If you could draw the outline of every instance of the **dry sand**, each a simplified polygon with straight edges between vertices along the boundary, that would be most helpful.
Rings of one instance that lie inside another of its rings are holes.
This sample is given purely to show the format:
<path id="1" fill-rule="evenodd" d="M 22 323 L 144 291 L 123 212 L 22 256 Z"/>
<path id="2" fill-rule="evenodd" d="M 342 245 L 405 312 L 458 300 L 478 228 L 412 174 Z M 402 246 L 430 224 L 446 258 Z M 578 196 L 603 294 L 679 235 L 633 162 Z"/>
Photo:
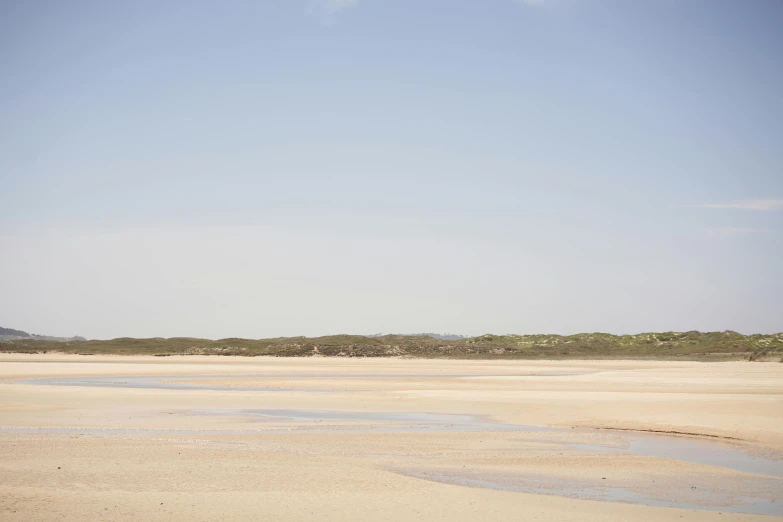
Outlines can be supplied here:
<path id="1" fill-rule="evenodd" d="M 124 357 L 0 355 L 0 520 L 237 520 L 270 518 L 276 520 L 771 520 L 765 516 L 607 502 L 442 483 L 445 476 L 503 484 L 544 480 L 544 490 L 559 480 L 626 489 L 653 497 L 699 503 L 701 487 L 725 499 L 752 482 L 757 494 L 776 499 L 783 481 L 680 460 L 580 450 L 564 443 L 623 444 L 622 432 L 584 430 L 591 427 L 682 432 L 711 436 L 760 453 L 780 455 L 783 450 L 783 363 L 721 363 L 598 361 L 498 361 L 295 359 L 192 357 Z M 486 416 L 490 422 L 565 428 L 554 432 L 484 431 L 383 432 L 384 421 L 262 419 L 227 411 L 246 409 L 297 409 L 345 412 L 422 412 Z M 53 377 L 147 376 L 165 376 L 168 382 L 223 387 L 228 389 L 146 389 L 51 386 L 18 383 L 19 379 Z M 55 433 L 19 433 L 18 428 L 76 428 Z M 206 381 L 198 375 L 225 376 Z"/>

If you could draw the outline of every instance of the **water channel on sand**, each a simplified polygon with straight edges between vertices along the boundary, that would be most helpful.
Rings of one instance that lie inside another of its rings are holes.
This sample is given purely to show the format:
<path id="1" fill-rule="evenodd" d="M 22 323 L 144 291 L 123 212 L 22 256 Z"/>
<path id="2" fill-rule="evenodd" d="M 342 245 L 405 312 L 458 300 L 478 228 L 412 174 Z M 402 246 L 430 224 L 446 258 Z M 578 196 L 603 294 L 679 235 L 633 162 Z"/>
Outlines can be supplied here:
<path id="1" fill-rule="evenodd" d="M 465 486 L 650 505 L 775 515 L 783 515 L 783 461 L 748 453 L 749 447 L 701 438 L 613 431 L 615 442 L 594 444 L 563 442 L 570 451 L 663 458 L 724 468 L 748 474 L 710 480 L 685 489 L 663 485 L 633 489 L 596 480 L 534 476 L 517 473 L 464 469 L 405 469 L 389 467 L 390 471 L 421 479 Z M 557 428 L 499 423 L 482 416 L 419 412 L 394 412 L 340 411 L 305 409 L 234 409 L 220 408 L 173 412 L 180 415 L 213 417 L 228 416 L 248 423 L 247 429 L 116 429 L 87 427 L 63 428 L 31 427 L 1 427 L 0 433 L 68 433 L 114 435 L 162 435 L 166 434 L 225 435 L 248 435 L 312 433 L 411 433 L 500 431 L 507 432 L 537 432 L 542 442 L 550 442 L 562 434 L 594 433 L 598 430 L 565 430 Z M 251 374 L 245 375 L 145 376 L 29 379 L 17 382 L 21 384 L 176 390 L 267 392 L 347 392 L 333 389 L 212 386 L 171 381 L 177 380 L 244 379 L 331 379 L 337 377 L 329 374 Z M 422 374 L 353 374 L 339 377 L 424 378 Z M 433 374 L 430 378 L 454 378 L 462 376 Z M 525 377 L 561 376 L 565 374 L 538 374 Z"/>

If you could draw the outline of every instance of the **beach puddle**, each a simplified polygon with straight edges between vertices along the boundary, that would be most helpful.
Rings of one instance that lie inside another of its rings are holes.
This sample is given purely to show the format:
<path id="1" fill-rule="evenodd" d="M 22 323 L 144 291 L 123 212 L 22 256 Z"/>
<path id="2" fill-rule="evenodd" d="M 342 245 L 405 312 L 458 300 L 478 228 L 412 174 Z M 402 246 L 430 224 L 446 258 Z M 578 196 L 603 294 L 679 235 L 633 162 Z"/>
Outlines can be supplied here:
<path id="1" fill-rule="evenodd" d="M 494 422 L 483 416 L 418 412 L 362 412 L 298 409 L 208 409 L 204 410 L 194 410 L 188 413 L 198 415 L 222 415 L 243 417 L 254 422 L 310 423 L 315 426 L 332 423 L 340 423 L 334 428 L 359 433 L 384 432 L 399 432 L 516 431 L 549 431 L 546 427 L 513 425 Z"/>
<path id="2" fill-rule="evenodd" d="M 751 453 L 752 448 L 744 444 L 703 439 L 694 437 L 646 434 L 630 432 L 610 432 L 620 437 L 621 441 L 618 445 L 604 444 L 570 444 L 570 446 L 584 451 L 628 453 L 641 456 L 665 458 L 726 468 L 737 471 L 783 478 L 783 460 L 778 460 Z"/>
<path id="3" fill-rule="evenodd" d="M 604 480 L 584 480 L 516 474 L 486 473 L 466 471 L 427 471 L 389 468 L 389 470 L 402 475 L 430 481 L 461 486 L 560 496 L 577 499 L 638 504 L 651 506 L 769 515 L 783 515 L 783 481 L 769 478 L 724 478 L 698 482 L 690 481 L 686 484 L 674 478 L 664 484 L 653 487 L 649 485 L 627 486 L 607 485 Z"/>
<path id="4" fill-rule="evenodd" d="M 140 377 L 132 376 L 110 377 L 79 377 L 28 379 L 14 382 L 21 384 L 43 385 L 52 386 L 116 388 L 206 391 L 281 392 L 333 392 L 342 390 L 289 387 L 251 387 L 217 386 L 206 384 L 196 384 L 180 381 L 239 378 L 259 378 L 259 376 L 194 375 L 195 376 L 178 375 L 174 376 L 148 376 Z"/>
<path id="5" fill-rule="evenodd" d="M 533 426 L 519 426 L 495 423 L 478 416 L 411 412 L 354 412 L 295 409 L 203 409 L 168 413 L 190 416 L 224 416 L 237 417 L 261 427 L 254 429 L 165 429 L 46 427 L 0 427 L 0 433 L 123 434 L 147 434 L 240 435 L 342 433 L 362 434 L 369 433 L 420 433 L 453 432 L 520 431 L 545 431 L 549 429 Z"/>
<path id="6" fill-rule="evenodd" d="M 283 388 L 279 387 L 216 386 L 182 381 L 246 379 L 256 379 L 260 380 L 271 379 L 284 380 L 331 379 L 453 379 L 468 378 L 473 379 L 511 377 L 515 378 L 526 377 L 558 377 L 572 375 L 549 373 L 509 375 L 443 374 L 374 374 L 370 373 L 354 374 L 314 374 L 299 373 L 295 374 L 233 374 L 138 376 L 36 378 L 13 381 L 20 384 L 59 386 L 146 389 L 179 390 L 282 392 L 316 392 L 359 391 L 357 390 L 341 390 L 287 387 Z"/>

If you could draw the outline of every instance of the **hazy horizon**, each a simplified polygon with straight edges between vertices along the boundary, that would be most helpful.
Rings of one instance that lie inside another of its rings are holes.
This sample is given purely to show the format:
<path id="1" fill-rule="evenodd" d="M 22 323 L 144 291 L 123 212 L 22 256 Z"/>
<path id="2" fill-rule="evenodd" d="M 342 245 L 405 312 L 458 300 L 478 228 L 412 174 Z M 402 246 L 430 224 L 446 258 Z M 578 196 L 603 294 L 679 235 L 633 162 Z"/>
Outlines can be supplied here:
<path id="1" fill-rule="evenodd" d="M 631 336 L 654 333 L 671 333 L 671 331 L 649 332 L 631 332 L 623 333 L 594 331 L 596 332 L 576 332 L 565 334 L 553 332 L 507 332 L 500 334 L 493 332 L 485 332 L 473 335 L 465 335 L 458 332 L 385 332 L 376 333 L 356 332 L 341 332 L 333 334 L 304 336 L 300 335 L 291 335 L 271 337 L 245 338 L 250 339 L 294 338 L 303 337 L 312 338 L 334 336 L 358 336 L 373 338 L 392 335 L 405 337 L 416 336 L 427 336 L 436 338 L 455 337 L 467 339 L 489 335 L 519 335 L 523 336 L 532 335 L 554 336 L 559 335 L 565 337 L 572 335 L 600 335 Z M 169 337 L 161 336 L 154 336 L 142 337 L 131 335 L 122 335 L 109 338 L 85 338 L 89 341 L 99 341 L 128 338 L 130 339 L 183 338 L 214 340 L 227 339 L 243 339 L 239 336 L 211 337 L 199 337 L 186 335 Z M 22 329 L 15 329 L 23 331 L 32 336 L 66 339 L 67 338 L 84 337 L 78 334 L 72 334 L 64 335 L 26 331 Z M 752 332 L 735 332 L 745 336 L 760 335 L 783 335 L 783 331 L 766 333 Z M 672 333 L 682 333 L 695 332 L 693 330 Z M 715 331 L 722 334 L 730 330 Z M 0 328 L 10 328 L 1 324 Z M 699 333 L 716 333 L 710 332 L 700 331 Z"/>
<path id="2" fill-rule="evenodd" d="M 776 1 L 458 0 L 341 0 L 101 3 L 79 0 L 68 4 L 0 2 L 0 256 L 0 326 L 52 336 L 253 338 L 387 332 L 455 332 L 462 334 L 712 331 L 783 332 L 783 5 Z"/>

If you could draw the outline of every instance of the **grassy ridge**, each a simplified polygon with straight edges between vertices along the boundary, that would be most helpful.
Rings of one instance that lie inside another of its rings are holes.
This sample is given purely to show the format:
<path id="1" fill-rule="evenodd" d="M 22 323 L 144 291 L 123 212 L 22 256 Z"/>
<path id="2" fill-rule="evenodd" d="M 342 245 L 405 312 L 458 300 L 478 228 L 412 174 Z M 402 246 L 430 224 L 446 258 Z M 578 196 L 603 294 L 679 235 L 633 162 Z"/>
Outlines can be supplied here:
<path id="1" fill-rule="evenodd" d="M 206 355 L 299 357 L 308 356 L 383 357 L 394 356 L 460 358 L 626 358 L 719 360 L 724 359 L 783 360 L 783 333 L 768 335 L 744 335 L 734 332 L 684 332 L 646 333 L 634 335 L 616 335 L 597 333 L 566 336 L 554 335 L 487 335 L 457 340 L 440 340 L 429 337 L 390 335 L 370 338 L 357 335 L 341 335 L 311 338 L 299 337 L 252 340 L 236 338 L 215 340 L 192 338 L 121 338 L 117 339 L 61 342 L 29 339 L 0 342 L 0 352 L 25 353 L 56 353 L 135 355 Z"/>

